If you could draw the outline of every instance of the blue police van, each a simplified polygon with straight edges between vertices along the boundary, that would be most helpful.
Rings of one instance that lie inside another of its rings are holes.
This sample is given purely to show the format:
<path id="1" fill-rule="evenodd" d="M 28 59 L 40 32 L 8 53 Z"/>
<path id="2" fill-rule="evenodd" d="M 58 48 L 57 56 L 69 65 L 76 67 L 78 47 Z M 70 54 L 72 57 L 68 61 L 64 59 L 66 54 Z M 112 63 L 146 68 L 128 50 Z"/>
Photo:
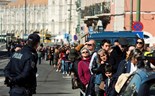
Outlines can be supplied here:
<path id="1" fill-rule="evenodd" d="M 106 39 L 111 41 L 111 44 L 113 44 L 115 40 L 117 40 L 122 37 L 127 39 L 130 46 L 131 45 L 135 45 L 136 39 L 139 38 L 143 38 L 143 34 L 141 32 L 139 36 L 139 34 L 140 33 L 128 31 L 120 31 L 116 32 L 112 31 L 106 31 L 104 32 L 93 33 L 89 34 L 89 35 L 87 39 L 88 40 L 92 39 L 96 41 L 97 46 L 97 50 L 99 46 L 100 48 L 100 45 L 103 39 Z"/>

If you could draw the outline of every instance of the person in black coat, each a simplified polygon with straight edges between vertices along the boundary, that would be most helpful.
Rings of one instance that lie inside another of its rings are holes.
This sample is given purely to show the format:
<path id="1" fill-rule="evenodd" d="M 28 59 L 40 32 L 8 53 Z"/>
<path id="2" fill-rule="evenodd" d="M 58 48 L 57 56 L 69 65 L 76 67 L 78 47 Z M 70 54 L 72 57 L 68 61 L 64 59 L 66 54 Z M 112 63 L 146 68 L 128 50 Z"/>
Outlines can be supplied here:
<path id="1" fill-rule="evenodd" d="M 27 45 L 23 47 L 23 49 L 19 51 L 13 53 L 13 54 L 10 59 L 9 63 L 7 65 L 4 69 L 5 78 L 5 83 L 9 88 L 10 86 L 10 93 L 9 91 L 10 96 L 31 96 L 36 93 L 37 81 L 36 82 L 37 65 L 36 67 L 37 61 L 37 54 L 36 50 L 38 45 L 40 41 L 40 38 L 38 34 L 34 33 L 32 34 L 30 34 L 28 38 Z"/>
<path id="2" fill-rule="evenodd" d="M 128 42 L 126 38 L 119 38 L 118 41 L 119 44 L 113 47 L 112 52 L 110 54 L 109 60 L 109 64 L 111 64 L 113 68 L 113 72 L 116 73 L 118 68 L 118 63 L 119 65 L 120 61 L 124 60 L 126 57 L 126 52 L 128 44 Z"/>
<path id="3" fill-rule="evenodd" d="M 69 53 L 68 57 L 71 62 L 72 66 L 71 71 L 72 78 L 77 78 L 78 83 L 79 85 L 79 87 L 84 93 L 86 89 L 84 85 L 84 83 L 83 85 L 78 75 L 78 64 L 80 60 L 81 62 L 81 57 L 79 51 L 81 50 L 77 51 L 74 47 L 73 49 L 70 49 L 70 53 Z M 80 96 L 84 96 L 83 95 L 80 91 Z"/>

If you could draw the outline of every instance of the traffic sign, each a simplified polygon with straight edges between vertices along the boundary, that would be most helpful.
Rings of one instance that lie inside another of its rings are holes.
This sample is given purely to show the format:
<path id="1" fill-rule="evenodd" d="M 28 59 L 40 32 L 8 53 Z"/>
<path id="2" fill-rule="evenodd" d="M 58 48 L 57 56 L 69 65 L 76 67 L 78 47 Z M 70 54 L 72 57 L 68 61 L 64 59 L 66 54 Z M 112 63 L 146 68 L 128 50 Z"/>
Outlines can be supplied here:
<path id="1" fill-rule="evenodd" d="M 74 40 L 76 41 L 78 39 L 77 35 L 74 35 Z"/>
<path id="2" fill-rule="evenodd" d="M 132 29 L 132 30 L 137 31 L 142 31 L 143 29 L 143 24 L 140 22 L 133 22 Z"/>
<path id="3" fill-rule="evenodd" d="M 132 33 L 136 34 L 139 38 L 144 38 L 144 34 L 141 30 L 140 32 L 138 31 Z"/>

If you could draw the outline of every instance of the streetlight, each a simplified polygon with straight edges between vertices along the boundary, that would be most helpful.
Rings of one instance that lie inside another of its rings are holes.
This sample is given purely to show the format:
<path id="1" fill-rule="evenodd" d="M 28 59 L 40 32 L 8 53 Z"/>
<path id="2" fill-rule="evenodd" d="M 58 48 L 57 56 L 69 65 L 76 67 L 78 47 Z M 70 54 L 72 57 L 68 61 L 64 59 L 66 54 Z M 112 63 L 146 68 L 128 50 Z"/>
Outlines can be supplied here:
<path id="1" fill-rule="evenodd" d="M 26 15 L 27 11 L 27 0 L 25 0 L 25 33 L 24 33 L 26 36 L 27 32 L 27 13 Z"/>
<path id="2" fill-rule="evenodd" d="M 81 30 L 81 0 L 78 0 L 76 3 L 76 7 L 77 7 L 76 11 L 78 12 L 78 19 L 77 30 L 78 35 L 79 34 Z"/>
<path id="3" fill-rule="evenodd" d="M 0 32 L 1 30 L 0 38 L 0 42 L 2 42 L 2 16 L 0 17 L 1 27 L 0 25 L 1 29 Z"/>
<path id="4" fill-rule="evenodd" d="M 71 29 L 72 17 L 72 0 L 70 0 L 70 4 L 69 13 L 69 35 L 71 33 Z M 69 41 L 69 40 L 68 39 L 68 41 Z"/>

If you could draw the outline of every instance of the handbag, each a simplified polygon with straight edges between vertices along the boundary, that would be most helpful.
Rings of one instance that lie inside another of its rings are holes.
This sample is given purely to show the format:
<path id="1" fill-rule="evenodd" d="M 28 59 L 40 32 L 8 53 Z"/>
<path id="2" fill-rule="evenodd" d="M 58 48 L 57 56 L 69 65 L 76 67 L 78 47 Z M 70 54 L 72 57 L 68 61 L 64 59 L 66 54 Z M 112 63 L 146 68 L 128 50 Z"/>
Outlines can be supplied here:
<path id="1" fill-rule="evenodd" d="M 118 94 L 121 90 L 123 86 L 126 82 L 131 74 L 129 73 L 122 73 L 118 78 L 116 84 L 115 85 L 115 89 Z"/>
<path id="2" fill-rule="evenodd" d="M 72 89 L 76 89 L 80 88 L 80 82 L 79 82 L 77 77 L 74 75 L 71 80 L 72 85 Z"/>
<path id="3" fill-rule="evenodd" d="M 104 80 L 103 82 L 102 80 L 99 86 L 100 89 L 104 90 L 105 86 Z"/>

